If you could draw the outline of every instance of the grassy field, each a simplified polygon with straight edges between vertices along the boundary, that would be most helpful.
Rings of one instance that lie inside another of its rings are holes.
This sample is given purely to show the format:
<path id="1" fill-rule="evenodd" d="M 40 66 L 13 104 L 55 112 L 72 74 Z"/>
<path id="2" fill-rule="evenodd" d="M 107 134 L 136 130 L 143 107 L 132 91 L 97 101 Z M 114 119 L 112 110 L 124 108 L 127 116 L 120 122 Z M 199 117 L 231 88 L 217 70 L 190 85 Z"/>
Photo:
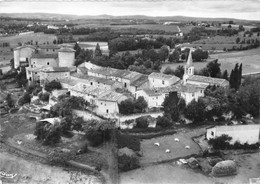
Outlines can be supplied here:
<path id="1" fill-rule="evenodd" d="M 187 183 L 198 184 L 221 183 L 237 184 L 248 183 L 250 178 L 255 178 L 259 177 L 260 169 L 260 165 L 258 161 L 260 156 L 258 152 L 253 154 L 249 154 L 235 155 L 230 157 L 230 159 L 234 159 L 238 164 L 238 174 L 234 176 L 222 177 L 217 178 L 204 175 L 200 172 L 196 172 L 185 166 L 179 166 L 174 163 L 169 163 L 157 165 L 146 167 L 123 173 L 120 176 L 120 184 L 133 184 L 131 183 L 139 184 L 143 183 L 156 184 L 167 184 L 169 183 L 174 184 Z"/>
<path id="2" fill-rule="evenodd" d="M 254 72 L 260 72 L 260 48 L 256 48 L 258 49 L 254 49 L 245 51 L 238 51 L 215 54 L 210 55 L 211 59 L 212 58 L 218 59 L 218 61 L 221 65 L 221 69 L 222 71 L 226 70 L 230 73 L 231 71 L 234 67 L 236 63 L 242 63 L 243 65 L 243 69 L 242 74 Z M 162 67 L 161 71 L 164 71 L 167 66 L 172 67 L 170 68 L 175 69 L 180 65 L 185 65 L 185 63 L 173 63 L 169 64 L 164 64 Z M 194 65 L 196 70 L 199 70 L 207 65 L 207 62 L 195 62 Z"/>
<path id="3" fill-rule="evenodd" d="M 0 43 L 5 42 L 6 42 L 10 43 L 10 47 L 13 48 L 13 47 L 17 47 L 19 42 L 24 43 L 33 40 L 34 45 L 37 40 L 39 45 L 42 44 L 49 42 L 49 43 L 53 43 L 53 40 L 56 39 L 56 36 L 52 34 L 36 33 L 31 33 L 33 34 L 19 35 L 4 37 L 0 37 Z"/>
<path id="4" fill-rule="evenodd" d="M 199 146 L 192 140 L 192 137 L 202 134 L 205 132 L 205 128 L 200 128 L 202 129 L 191 130 L 193 131 L 187 131 L 183 130 L 176 134 L 145 140 L 144 139 L 141 143 L 141 151 L 143 154 L 143 158 L 142 156 L 140 162 L 142 165 L 169 160 L 194 154 L 198 154 L 200 150 Z M 171 152 L 166 154 L 165 150 L 170 148 Z M 177 138 L 181 141 L 175 143 L 174 139 Z M 157 142 L 161 145 L 158 147 L 153 144 Z M 190 149 L 186 149 L 185 146 L 190 146 Z"/>

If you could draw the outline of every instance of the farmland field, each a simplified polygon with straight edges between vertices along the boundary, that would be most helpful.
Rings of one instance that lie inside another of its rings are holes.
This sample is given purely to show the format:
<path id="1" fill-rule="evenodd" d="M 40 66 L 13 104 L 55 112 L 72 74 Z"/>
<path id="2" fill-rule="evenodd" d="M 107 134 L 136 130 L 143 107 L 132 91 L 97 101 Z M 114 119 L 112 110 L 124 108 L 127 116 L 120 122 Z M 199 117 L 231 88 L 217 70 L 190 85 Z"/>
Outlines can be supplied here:
<path id="1" fill-rule="evenodd" d="M 260 47 L 256 49 L 249 50 L 243 51 L 238 51 L 215 54 L 210 55 L 211 59 L 212 58 L 218 59 L 218 61 L 221 65 L 221 69 L 222 71 L 227 70 L 229 74 L 234 67 L 236 63 L 242 63 L 243 65 L 243 69 L 242 74 L 254 72 L 260 72 Z M 173 63 L 169 64 L 166 64 L 162 65 L 162 67 L 161 71 L 164 71 L 167 66 L 169 66 L 173 69 L 177 68 L 179 64 L 180 65 L 185 65 L 185 63 Z M 207 62 L 194 62 L 195 70 L 199 70 L 204 67 L 206 66 Z"/>
<path id="2" fill-rule="evenodd" d="M 10 43 L 10 47 L 17 47 L 19 42 L 24 43 L 33 40 L 33 41 L 35 45 L 35 41 L 38 41 L 39 46 L 41 44 L 43 44 L 49 42 L 49 43 L 53 43 L 53 40 L 56 39 L 56 36 L 52 34 L 36 33 L 30 33 L 32 34 L 18 35 L 4 37 L 0 37 L 0 43 L 5 42 L 6 42 Z"/>

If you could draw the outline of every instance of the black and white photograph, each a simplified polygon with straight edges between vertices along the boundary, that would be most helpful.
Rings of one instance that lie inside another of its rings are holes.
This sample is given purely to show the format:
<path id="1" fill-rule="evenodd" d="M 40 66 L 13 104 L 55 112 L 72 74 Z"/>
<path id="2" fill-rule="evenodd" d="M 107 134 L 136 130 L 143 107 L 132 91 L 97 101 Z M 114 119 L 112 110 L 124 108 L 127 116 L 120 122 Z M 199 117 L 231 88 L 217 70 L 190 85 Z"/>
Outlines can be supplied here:
<path id="1" fill-rule="evenodd" d="M 0 184 L 260 184 L 260 0 L 0 0 Z"/>

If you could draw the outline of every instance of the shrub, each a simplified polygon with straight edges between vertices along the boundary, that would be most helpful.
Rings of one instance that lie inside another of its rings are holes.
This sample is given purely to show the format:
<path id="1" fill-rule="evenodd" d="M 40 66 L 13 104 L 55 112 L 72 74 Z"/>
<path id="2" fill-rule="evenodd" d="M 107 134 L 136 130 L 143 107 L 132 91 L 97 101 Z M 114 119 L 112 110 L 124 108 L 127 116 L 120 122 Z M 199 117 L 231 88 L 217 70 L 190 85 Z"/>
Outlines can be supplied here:
<path id="1" fill-rule="evenodd" d="M 149 125 L 149 121 L 147 116 L 143 116 L 136 119 L 136 126 L 135 124 L 134 128 L 147 128 Z"/>
<path id="2" fill-rule="evenodd" d="M 118 167 L 120 171 L 127 171 L 135 169 L 140 167 L 140 164 L 137 156 L 131 156 L 124 154 L 119 156 L 118 157 Z"/>
<path id="3" fill-rule="evenodd" d="M 140 139 L 135 137 L 128 134 L 124 134 L 119 132 L 117 134 L 117 141 L 118 149 L 126 147 L 135 151 L 140 151 Z"/>
<path id="4" fill-rule="evenodd" d="M 45 90 L 49 92 L 50 92 L 55 89 L 61 89 L 62 87 L 60 82 L 54 80 L 46 84 L 45 85 Z"/>
<path id="5" fill-rule="evenodd" d="M 227 135 L 223 134 L 222 136 L 218 137 L 214 138 L 216 139 L 211 139 L 208 141 L 209 145 L 210 145 L 215 149 L 225 149 L 229 148 L 230 145 L 229 140 L 230 142 L 232 138 Z"/>
<path id="6" fill-rule="evenodd" d="M 39 94 L 39 98 L 41 101 L 45 101 L 45 102 L 49 101 L 49 96 L 51 95 L 47 92 L 43 93 L 41 93 Z"/>
<path id="7" fill-rule="evenodd" d="M 26 92 L 19 100 L 18 103 L 19 105 L 23 105 L 27 103 L 30 103 L 31 102 L 31 98 L 29 93 Z"/>
<path id="8" fill-rule="evenodd" d="M 159 116 L 157 119 L 156 123 L 156 127 L 160 127 L 164 128 L 171 127 L 173 124 L 172 123 L 167 117 L 163 116 Z"/>

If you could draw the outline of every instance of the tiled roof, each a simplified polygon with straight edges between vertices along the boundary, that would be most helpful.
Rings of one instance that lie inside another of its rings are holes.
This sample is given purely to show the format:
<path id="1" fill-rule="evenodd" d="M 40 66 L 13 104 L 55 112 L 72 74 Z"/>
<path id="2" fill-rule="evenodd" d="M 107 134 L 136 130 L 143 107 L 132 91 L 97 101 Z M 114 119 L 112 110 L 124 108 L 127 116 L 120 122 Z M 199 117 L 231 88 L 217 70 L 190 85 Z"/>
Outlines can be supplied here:
<path id="1" fill-rule="evenodd" d="M 184 92 L 193 93 L 197 92 L 201 90 L 203 90 L 207 87 L 204 85 L 198 85 L 186 83 L 185 86 L 183 83 L 179 83 L 176 85 L 174 85 L 178 92 Z"/>
<path id="2" fill-rule="evenodd" d="M 133 81 L 140 77 L 141 75 L 142 77 L 142 74 L 137 72 L 132 71 L 128 71 L 131 72 L 123 76 L 124 79 L 129 79 L 127 80 Z"/>
<path id="3" fill-rule="evenodd" d="M 118 93 L 114 91 L 110 91 L 110 92 L 102 94 L 103 95 L 100 95 L 98 99 L 104 101 L 112 101 L 117 102 L 120 98 L 125 97 L 127 97 L 122 94 Z"/>
<path id="4" fill-rule="evenodd" d="M 141 75 L 140 77 L 130 83 L 131 86 L 135 86 L 138 87 L 147 82 L 148 82 L 148 76 L 146 75 Z"/>
<path id="5" fill-rule="evenodd" d="M 24 45 L 20 46 L 16 48 L 13 49 L 15 50 L 19 50 L 23 48 L 31 48 L 36 50 L 36 47 L 35 47 L 31 45 Z"/>
<path id="6" fill-rule="evenodd" d="M 100 68 L 91 70 L 91 72 L 107 76 L 121 77 L 126 75 L 130 73 L 131 72 L 127 70 L 123 70 L 112 68 L 107 67 L 104 67 Z"/>
<path id="7" fill-rule="evenodd" d="M 186 80 L 188 81 L 193 81 L 205 83 L 210 83 L 208 84 L 212 85 L 227 86 L 229 84 L 227 80 L 218 78 L 207 77 L 203 76 L 195 75 L 193 75 Z"/>
<path id="8" fill-rule="evenodd" d="M 178 91 L 178 88 L 174 85 L 166 87 L 159 87 L 155 88 L 145 89 L 144 90 L 148 96 L 159 96 L 163 94 L 171 92 Z"/>
<path id="9" fill-rule="evenodd" d="M 58 54 L 57 53 L 51 54 L 42 54 L 36 53 L 38 54 L 34 53 L 33 53 L 31 58 L 56 58 L 54 59 L 58 58 Z"/>
<path id="10" fill-rule="evenodd" d="M 57 51 L 60 52 L 75 52 L 75 50 L 71 48 L 66 47 L 62 47 L 62 48 Z"/>
<path id="11" fill-rule="evenodd" d="M 88 73 L 88 69 L 85 67 L 77 67 L 77 69 L 81 71 L 83 74 L 87 74 Z"/>
<path id="12" fill-rule="evenodd" d="M 78 82 L 78 81 L 70 79 L 60 79 L 58 80 L 62 83 L 69 84 L 70 86 L 74 86 L 79 83 Z"/>
<path id="13" fill-rule="evenodd" d="M 98 82 L 103 84 L 112 85 L 113 85 L 119 82 L 107 79 L 97 77 L 91 76 L 84 74 L 74 73 L 72 74 L 71 75 L 71 76 L 82 79 L 86 79 L 85 80 Z"/>
<path id="14" fill-rule="evenodd" d="M 77 85 L 75 86 L 70 90 L 82 93 L 87 94 L 98 97 L 103 94 L 108 92 L 108 90 L 103 88 L 93 86 L 89 86 L 86 88 L 82 90 L 80 86 L 81 85 Z"/>
<path id="15" fill-rule="evenodd" d="M 167 74 L 153 72 L 153 73 L 150 74 L 149 77 L 161 79 L 165 79 L 165 80 L 169 79 L 176 78 L 176 82 L 177 80 L 178 82 L 179 78 L 173 75 L 165 75 Z"/>

